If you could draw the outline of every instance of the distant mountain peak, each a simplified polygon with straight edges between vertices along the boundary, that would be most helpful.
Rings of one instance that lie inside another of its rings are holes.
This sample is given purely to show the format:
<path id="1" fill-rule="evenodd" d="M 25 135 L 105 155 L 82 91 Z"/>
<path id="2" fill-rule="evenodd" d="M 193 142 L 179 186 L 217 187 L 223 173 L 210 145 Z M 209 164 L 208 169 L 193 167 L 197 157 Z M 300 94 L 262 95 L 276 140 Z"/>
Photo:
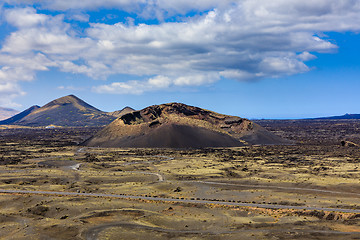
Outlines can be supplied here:
<path id="1" fill-rule="evenodd" d="M 61 126 L 101 126 L 106 125 L 113 121 L 116 117 L 107 115 L 106 113 L 88 104 L 79 98 L 73 95 L 69 95 L 53 100 L 42 107 L 34 106 L 11 118 L 0 122 L 0 124 L 8 124 L 39 127 L 52 125 Z"/>
<path id="2" fill-rule="evenodd" d="M 346 114 L 339 116 L 332 116 L 326 117 L 316 118 L 314 119 L 323 120 L 347 120 L 356 119 L 360 119 L 360 114 L 352 114 L 346 113 Z"/>
<path id="3" fill-rule="evenodd" d="M 85 109 L 96 111 L 100 111 L 100 110 L 92 106 L 74 95 L 66 95 L 68 96 L 61 97 L 50 102 L 43 106 L 42 108 L 48 108 L 56 106 L 61 106 L 70 104 L 77 108 L 81 110 L 87 110 Z"/>
<path id="4" fill-rule="evenodd" d="M 127 106 L 125 107 L 120 111 L 129 110 L 135 111 L 136 110 L 128 106 Z"/>
<path id="5" fill-rule="evenodd" d="M 117 118 L 127 114 L 135 111 L 134 109 L 128 106 L 124 107 L 123 109 L 112 112 L 106 113 L 111 116 L 117 117 Z"/>

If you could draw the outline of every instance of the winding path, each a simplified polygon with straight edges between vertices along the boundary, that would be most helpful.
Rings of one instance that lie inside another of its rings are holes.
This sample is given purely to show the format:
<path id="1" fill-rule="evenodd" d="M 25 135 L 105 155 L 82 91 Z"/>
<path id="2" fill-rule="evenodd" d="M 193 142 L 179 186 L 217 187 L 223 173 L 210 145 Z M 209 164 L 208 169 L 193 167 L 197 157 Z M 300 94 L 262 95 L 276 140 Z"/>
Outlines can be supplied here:
<path id="1" fill-rule="evenodd" d="M 222 231 L 198 230 L 187 230 L 167 229 L 159 227 L 155 227 L 138 224 L 129 223 L 125 222 L 120 222 L 118 223 L 109 223 L 97 226 L 92 227 L 87 230 L 82 234 L 86 240 L 97 240 L 99 233 L 109 228 L 116 227 L 123 227 L 127 228 L 149 230 L 157 232 L 168 233 L 180 233 L 202 235 L 200 236 L 209 235 L 232 234 L 238 233 L 251 232 L 249 233 L 256 232 L 265 232 L 268 230 L 262 229 L 244 229 L 238 230 Z M 336 235 L 340 237 L 344 235 L 359 234 L 356 232 L 344 232 L 325 230 L 314 230 L 298 229 L 299 232 L 308 233 L 314 233 L 318 234 L 320 233 Z M 281 229 L 279 230 L 272 230 L 272 232 L 283 232 Z"/>
<path id="2" fill-rule="evenodd" d="M 163 182 L 165 180 L 164 176 L 158 173 L 147 172 L 141 171 L 123 171 L 123 173 L 135 173 L 147 175 L 153 175 L 158 177 L 158 181 L 161 182 Z"/>
<path id="3" fill-rule="evenodd" d="M 213 204 L 230 206 L 249 207 L 253 207 L 275 209 L 289 209 L 306 210 L 329 211 L 352 213 L 360 213 L 360 210 L 356 209 L 330 208 L 310 206 L 301 206 L 283 205 L 269 204 L 247 203 L 231 201 L 217 201 L 193 199 L 166 198 L 158 197 L 141 196 L 133 195 L 108 194 L 98 193 L 81 193 L 73 192 L 39 191 L 19 190 L 9 189 L 0 189 L 0 194 L 18 194 L 41 195 L 45 195 L 61 197 L 67 196 L 90 197 L 97 197 L 112 198 L 125 199 L 148 200 L 152 201 L 175 202 L 198 204 Z M 207 181 L 181 181 L 181 182 L 206 184 L 213 185 L 233 186 L 255 188 L 268 188 L 284 190 L 309 191 L 336 194 L 348 194 L 360 196 L 360 194 L 349 192 L 343 192 L 310 188 L 288 187 L 275 186 L 263 185 L 241 184 Z M 142 171 L 125 171 L 125 173 L 135 173 L 158 176 L 158 182 L 164 182 L 165 178 L 162 174 Z M 148 163 L 158 161 L 164 161 L 171 160 L 174 158 L 166 156 L 157 155 L 152 157 L 164 158 L 161 160 L 153 160 L 145 161 Z M 81 163 L 76 163 L 78 164 L 66 166 L 67 168 L 75 171 L 79 170 Z M 74 155 L 76 156 L 80 153 L 86 153 L 87 148 L 79 148 Z M 48 160 L 56 158 L 53 156 L 51 157 L 36 159 L 39 160 Z M 145 162 L 133 162 L 128 164 L 134 164 L 143 163 Z"/>
<path id="4" fill-rule="evenodd" d="M 308 191 L 326 193 L 335 194 L 339 194 L 343 195 L 344 194 L 360 196 L 360 194 L 359 193 L 349 192 L 344 192 L 328 190 L 309 188 L 290 187 L 286 187 L 267 185 L 262 185 L 246 184 L 228 183 L 222 182 L 202 181 L 182 181 L 184 182 L 195 183 L 199 183 L 213 185 L 233 186 L 242 187 L 252 188 L 256 188 L 269 189 L 267 188 L 273 189 L 288 190 L 293 191 L 291 190 L 298 191 Z"/>

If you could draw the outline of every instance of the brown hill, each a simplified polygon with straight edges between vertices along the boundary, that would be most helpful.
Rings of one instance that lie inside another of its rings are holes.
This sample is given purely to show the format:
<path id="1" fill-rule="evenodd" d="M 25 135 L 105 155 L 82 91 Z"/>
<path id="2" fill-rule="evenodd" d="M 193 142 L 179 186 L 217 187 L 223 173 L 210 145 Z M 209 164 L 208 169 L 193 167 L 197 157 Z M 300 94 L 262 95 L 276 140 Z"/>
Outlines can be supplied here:
<path id="1" fill-rule="evenodd" d="M 113 116 L 117 118 L 118 118 L 128 113 L 130 113 L 136 111 L 132 108 L 127 106 L 128 107 L 126 107 L 121 110 L 116 111 L 107 113 L 108 115 Z"/>
<path id="2" fill-rule="evenodd" d="M 31 108 L 31 111 L 28 109 L 23 112 L 19 114 L 21 116 L 12 119 L 8 119 L 12 121 L 5 120 L 4 123 L 0 123 L 1 124 L 9 124 L 35 127 L 52 125 L 59 126 L 101 126 L 106 125 L 113 121 L 117 117 L 110 116 L 73 95 L 69 95 L 52 101 L 43 106 L 39 108 Z"/>
<path id="3" fill-rule="evenodd" d="M 283 144 L 289 142 L 269 132 L 260 126 L 246 119 L 238 117 L 225 115 L 195 107 L 179 103 L 170 103 L 168 104 L 156 105 L 148 107 L 142 110 L 126 114 L 117 119 L 84 143 L 82 144 L 88 146 L 113 147 L 140 147 L 183 148 L 216 147 L 231 147 L 242 146 L 252 144 Z"/>

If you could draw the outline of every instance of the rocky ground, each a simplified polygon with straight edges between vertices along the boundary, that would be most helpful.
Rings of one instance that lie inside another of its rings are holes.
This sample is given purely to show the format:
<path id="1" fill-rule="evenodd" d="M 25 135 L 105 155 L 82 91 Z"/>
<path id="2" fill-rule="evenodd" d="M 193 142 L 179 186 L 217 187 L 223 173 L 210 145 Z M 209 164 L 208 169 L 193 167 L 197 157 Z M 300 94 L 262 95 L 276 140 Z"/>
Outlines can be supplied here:
<path id="1" fill-rule="evenodd" d="M 294 141 L 294 145 L 276 145 L 229 148 L 180 149 L 142 149 L 88 148 L 76 146 L 99 129 L 92 128 L 48 129 L 7 129 L 0 132 L 1 163 L 0 168 L 0 201 L 0 236 L 4 239 L 214 239 L 358 239 L 360 235 L 360 174 L 359 170 L 360 154 L 358 133 L 360 124 L 356 121 L 290 122 L 262 121 L 262 125 L 275 133 Z"/>

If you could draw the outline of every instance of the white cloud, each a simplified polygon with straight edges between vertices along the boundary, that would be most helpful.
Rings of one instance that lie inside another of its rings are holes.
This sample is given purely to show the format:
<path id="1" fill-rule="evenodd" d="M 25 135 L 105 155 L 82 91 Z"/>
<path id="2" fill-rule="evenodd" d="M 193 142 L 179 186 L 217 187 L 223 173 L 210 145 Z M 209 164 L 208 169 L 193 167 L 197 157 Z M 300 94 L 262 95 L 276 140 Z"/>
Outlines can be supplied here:
<path id="1" fill-rule="evenodd" d="M 1 106 L 12 107 L 18 107 L 22 106 L 18 104 L 13 101 L 15 98 L 26 94 L 22 91 L 19 85 L 15 82 L 4 82 L 2 78 L 3 75 L 1 69 L 0 72 L 0 104 Z"/>
<path id="2" fill-rule="evenodd" d="M 17 67 L 13 67 L 5 66 L 0 69 L 0 83 L 15 83 L 19 81 L 30 81 L 34 79 L 34 72 L 26 68 Z"/>
<path id="3" fill-rule="evenodd" d="M 148 85 L 144 82 L 137 81 L 133 80 L 134 81 L 122 82 L 116 82 L 112 83 L 109 85 L 103 85 L 95 87 L 93 87 L 93 91 L 98 93 L 117 94 L 142 94 L 148 87 Z"/>
<path id="4" fill-rule="evenodd" d="M 153 88 L 166 88 L 170 86 L 171 84 L 171 79 L 165 76 L 160 76 L 162 75 L 151 78 L 148 81 L 148 85 Z"/>
<path id="5" fill-rule="evenodd" d="M 8 82 L 4 83 L 0 83 L 0 93 L 3 94 L 8 94 L 12 95 L 13 94 L 18 94 L 19 92 L 19 88 L 18 90 L 19 86 L 18 85 L 11 83 Z"/>
<path id="6" fill-rule="evenodd" d="M 210 84 L 219 80 L 219 74 L 215 73 L 210 73 L 206 74 L 202 73 L 203 74 L 195 74 L 187 75 L 179 77 L 174 80 L 174 84 L 178 86 L 198 86 L 203 85 Z"/>
<path id="7" fill-rule="evenodd" d="M 314 55 L 309 53 L 310 52 L 305 51 L 298 55 L 298 58 L 302 61 L 308 61 L 318 58 Z"/>
<path id="8" fill-rule="evenodd" d="M 25 92 L 21 88 L 17 82 L 21 80 L 31 81 L 34 77 L 34 73 L 26 69 L 20 67 L 16 68 L 6 66 L 0 68 L 0 105 L 7 107 L 18 107 L 22 106 L 12 101 L 17 97 L 25 95 Z"/>
<path id="9" fill-rule="evenodd" d="M 198 86 L 206 84 L 211 84 L 219 79 L 219 74 L 200 74 L 196 75 L 185 75 L 180 77 L 172 76 L 172 78 L 167 76 L 159 75 L 144 81 L 133 80 L 126 82 L 117 82 L 110 84 L 93 87 L 93 91 L 99 93 L 122 94 L 141 94 L 145 92 L 157 91 L 177 87 Z"/>
<path id="10" fill-rule="evenodd" d="M 22 69 L 30 71 L 45 71 L 49 70 L 48 67 L 56 66 L 57 65 L 50 60 L 44 55 L 40 53 L 36 54 L 20 55 L 18 56 L 0 52 L 0 65 L 6 65 L 7 70 L 8 69 L 13 68 L 18 69 Z M 19 80 L 23 79 L 20 76 Z"/>
<path id="11" fill-rule="evenodd" d="M 58 86 L 57 89 L 59 90 L 74 91 L 82 91 L 87 89 L 83 87 L 77 87 L 73 86 L 69 85 L 71 86 Z"/>
<path id="12" fill-rule="evenodd" d="M 54 16 L 37 13 L 36 9 L 28 7 L 8 9 L 4 11 L 6 21 L 18 28 L 5 39 L 0 51 L 0 76 L 6 74 L 7 79 L 2 82 L 16 82 L 33 80 L 37 71 L 46 71 L 55 66 L 61 71 L 77 74 L 84 74 L 96 79 L 104 79 L 113 74 L 127 74 L 149 80 L 120 82 L 94 87 L 94 91 L 104 93 L 129 93 L 140 94 L 147 91 L 154 91 L 185 86 L 199 86 L 213 83 L 222 77 L 242 81 L 258 80 L 262 78 L 273 78 L 310 71 L 305 62 L 315 58 L 315 54 L 321 57 L 318 53 L 330 53 L 337 49 L 336 45 L 328 40 L 320 33 L 329 31 L 342 32 L 347 31 L 358 32 L 360 28 L 360 2 L 356 0 L 320 0 L 316 1 L 290 0 L 230 0 L 226 1 L 204 0 L 195 1 L 185 0 L 181 1 L 173 0 L 117 0 L 94 1 L 44 0 L 32 2 L 43 8 L 63 10 L 64 14 Z M 111 25 L 102 23 L 90 23 L 90 27 L 79 31 L 78 27 L 65 22 L 69 15 L 80 21 L 88 19 L 88 15 L 79 9 L 117 8 L 143 14 L 154 14 L 160 17 L 175 14 L 185 14 L 189 11 L 211 11 L 192 17 L 184 18 L 182 22 L 163 22 L 155 25 L 140 24 L 134 25 L 133 21 Z M 32 1 L 13 0 L 7 4 L 26 4 Z"/>
<path id="13" fill-rule="evenodd" d="M 226 6 L 231 3 L 237 2 L 239 0 L 199 0 L 195 1 L 191 0 L 118 0 L 101 0 L 103 1 L 85 0 L 78 1 L 70 0 L 3 0 L 9 4 L 21 6 L 26 5 L 37 4 L 46 9 L 61 11 L 76 10 L 88 10 L 111 9 L 119 9 L 137 13 L 144 17 L 151 18 L 157 17 L 162 18 L 165 16 L 172 16 L 176 14 L 185 14 L 189 11 L 195 10 L 196 11 L 204 11 L 212 9 L 216 7 L 219 8 Z"/>
<path id="14" fill-rule="evenodd" d="M 36 10 L 32 8 L 24 8 L 20 9 L 16 9 L 8 10 L 5 17 L 7 21 L 8 22 L 13 25 L 17 27 L 25 28 L 34 26 L 45 23 L 45 22 L 48 18 L 46 15 L 42 14 L 36 14 Z"/>
<path id="15" fill-rule="evenodd" d="M 154 91 L 168 88 L 169 87 L 173 84 L 171 79 L 167 77 L 159 75 L 149 79 L 146 81 L 141 81 L 133 80 L 126 82 L 117 82 L 107 85 L 103 85 L 95 87 L 93 87 L 93 91 L 99 93 L 122 94 L 141 94 L 145 92 Z"/>
<path id="16" fill-rule="evenodd" d="M 246 71 L 240 70 L 227 70 L 220 72 L 220 75 L 226 78 L 231 79 L 242 81 L 247 81 L 252 80 L 263 77 L 263 74 L 261 73 L 251 73 Z"/>
<path id="17" fill-rule="evenodd" d="M 66 18 L 71 20 L 75 20 L 81 22 L 88 22 L 90 18 L 91 17 L 87 14 L 81 13 L 71 13 L 67 15 Z"/>

